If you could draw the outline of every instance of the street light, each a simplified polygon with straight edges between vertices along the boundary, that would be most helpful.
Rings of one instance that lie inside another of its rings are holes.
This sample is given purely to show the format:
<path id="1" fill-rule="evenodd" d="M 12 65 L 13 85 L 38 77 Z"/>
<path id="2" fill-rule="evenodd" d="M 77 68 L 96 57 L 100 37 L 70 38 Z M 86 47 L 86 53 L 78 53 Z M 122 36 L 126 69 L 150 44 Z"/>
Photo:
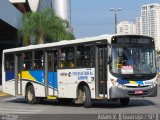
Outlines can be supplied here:
<path id="1" fill-rule="evenodd" d="M 117 12 L 123 11 L 122 10 L 122 8 L 114 9 L 116 8 L 111 8 L 108 10 L 114 12 L 115 16 L 115 34 L 117 34 Z"/>

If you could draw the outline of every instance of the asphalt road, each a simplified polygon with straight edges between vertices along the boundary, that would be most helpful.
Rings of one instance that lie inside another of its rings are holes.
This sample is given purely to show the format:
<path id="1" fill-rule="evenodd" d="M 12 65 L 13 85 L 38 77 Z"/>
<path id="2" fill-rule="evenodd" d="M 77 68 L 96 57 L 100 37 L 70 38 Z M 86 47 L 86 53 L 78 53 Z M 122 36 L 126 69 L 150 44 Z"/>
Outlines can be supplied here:
<path id="1" fill-rule="evenodd" d="M 25 120 L 30 119 L 37 120 L 41 120 L 46 119 L 44 120 L 49 120 L 54 118 L 54 120 L 70 120 L 70 119 L 74 120 L 74 119 L 78 120 L 87 119 L 85 120 L 103 119 L 107 119 L 107 120 L 116 118 L 119 119 L 116 115 L 118 115 L 118 117 L 124 117 L 125 120 L 127 120 L 130 118 L 125 118 L 124 114 L 131 114 L 146 115 L 144 114 L 151 115 L 153 118 L 157 116 L 157 120 L 158 120 L 158 116 L 160 113 L 160 86 L 159 88 L 158 97 L 148 98 L 132 98 L 130 101 L 129 105 L 126 107 L 122 107 L 119 102 L 115 101 L 103 101 L 93 102 L 92 108 L 83 108 L 85 107 L 79 105 L 75 105 L 74 103 L 61 104 L 56 101 L 46 101 L 42 104 L 29 105 L 24 98 L 20 97 L 7 96 L 1 97 L 0 98 L 0 119 L 3 115 L 4 119 L 7 115 L 16 115 L 14 116 L 8 116 L 11 117 L 15 117 L 15 120 L 18 116 L 18 120 L 21 118 L 21 119 Z"/>

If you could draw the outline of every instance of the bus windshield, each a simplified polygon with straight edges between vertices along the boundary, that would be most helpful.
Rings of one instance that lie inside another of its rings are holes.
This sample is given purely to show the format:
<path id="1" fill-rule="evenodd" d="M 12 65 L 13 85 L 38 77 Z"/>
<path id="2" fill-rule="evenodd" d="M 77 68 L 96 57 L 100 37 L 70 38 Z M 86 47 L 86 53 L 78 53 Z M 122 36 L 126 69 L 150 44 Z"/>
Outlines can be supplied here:
<path id="1" fill-rule="evenodd" d="M 137 75 L 144 74 L 154 74 L 156 73 L 155 56 L 155 52 L 154 48 L 142 47 L 143 46 L 139 47 L 133 47 L 119 46 L 121 47 L 115 46 L 117 47 L 112 47 L 112 55 L 111 69 L 112 73 L 123 74 L 139 74 Z"/>

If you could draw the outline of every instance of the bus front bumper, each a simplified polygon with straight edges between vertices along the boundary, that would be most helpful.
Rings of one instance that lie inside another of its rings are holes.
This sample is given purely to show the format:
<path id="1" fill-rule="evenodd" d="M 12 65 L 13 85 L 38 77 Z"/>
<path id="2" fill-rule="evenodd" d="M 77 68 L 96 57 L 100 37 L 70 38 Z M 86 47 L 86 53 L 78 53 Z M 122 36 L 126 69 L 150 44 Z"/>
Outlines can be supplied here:
<path id="1" fill-rule="evenodd" d="M 109 91 L 110 95 L 110 98 L 120 98 L 135 97 L 153 97 L 157 96 L 157 85 L 151 88 L 151 86 L 143 88 L 139 87 L 140 88 L 126 88 L 128 87 L 124 88 L 120 88 L 113 86 L 111 87 Z M 140 91 L 141 92 L 136 92 L 136 91 Z"/>

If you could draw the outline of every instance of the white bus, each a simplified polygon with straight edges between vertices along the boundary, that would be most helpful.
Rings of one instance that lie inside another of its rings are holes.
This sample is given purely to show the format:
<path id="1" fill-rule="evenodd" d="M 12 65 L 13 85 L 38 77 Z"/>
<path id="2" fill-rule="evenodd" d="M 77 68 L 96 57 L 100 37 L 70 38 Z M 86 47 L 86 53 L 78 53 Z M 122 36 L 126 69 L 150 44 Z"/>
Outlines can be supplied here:
<path id="1" fill-rule="evenodd" d="M 68 41 L 64 41 L 52 43 L 35 45 L 10 49 L 3 50 L 2 71 L 2 77 L 3 91 L 12 95 L 21 95 L 25 97 L 30 104 L 39 103 L 46 99 L 56 99 L 60 101 L 68 101 L 73 100 L 77 103 L 82 104 L 86 107 L 91 107 L 92 103 L 92 100 L 101 100 L 110 99 L 119 100 L 122 105 L 128 105 L 130 97 L 153 97 L 157 96 L 157 82 L 156 71 L 155 44 L 153 38 L 147 36 L 137 35 L 101 35 L 101 36 L 79 39 Z"/>

